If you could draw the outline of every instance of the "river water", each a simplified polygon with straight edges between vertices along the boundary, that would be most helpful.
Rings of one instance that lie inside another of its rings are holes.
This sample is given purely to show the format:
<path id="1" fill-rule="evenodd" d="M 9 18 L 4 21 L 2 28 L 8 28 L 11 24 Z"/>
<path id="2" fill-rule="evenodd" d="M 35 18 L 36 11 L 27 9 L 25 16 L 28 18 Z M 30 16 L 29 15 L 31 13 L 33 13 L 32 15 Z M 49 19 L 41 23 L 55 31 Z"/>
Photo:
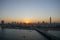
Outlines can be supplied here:
<path id="1" fill-rule="evenodd" d="M 0 27 L 0 40 L 47 40 L 47 38 L 46 38 L 37 32 L 38 31 L 32 30 L 20 29 L 7 29 L 9 28 L 1 29 Z M 47 33 L 54 35 L 58 37 L 60 37 L 60 34 L 59 36 L 60 32 L 60 31 L 54 31 L 48 30 Z"/>

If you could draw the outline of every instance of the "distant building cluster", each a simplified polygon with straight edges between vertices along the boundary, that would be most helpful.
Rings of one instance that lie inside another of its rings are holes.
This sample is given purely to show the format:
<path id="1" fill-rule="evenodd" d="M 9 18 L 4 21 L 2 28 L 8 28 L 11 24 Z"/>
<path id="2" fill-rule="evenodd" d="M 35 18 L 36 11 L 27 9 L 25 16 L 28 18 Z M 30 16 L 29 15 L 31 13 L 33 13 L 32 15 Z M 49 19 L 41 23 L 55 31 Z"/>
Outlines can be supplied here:
<path id="1" fill-rule="evenodd" d="M 60 23 L 52 23 L 52 20 L 50 16 L 50 23 L 45 23 L 44 20 L 41 24 L 40 22 L 36 23 L 27 23 L 29 24 L 23 23 L 18 23 L 14 22 L 10 23 L 5 23 L 4 20 L 1 20 L 0 26 L 3 27 L 7 27 L 9 28 L 14 27 L 12 28 L 17 27 L 22 28 L 26 27 L 24 28 L 33 27 L 39 27 L 37 28 L 46 27 L 59 27 L 60 25 Z"/>

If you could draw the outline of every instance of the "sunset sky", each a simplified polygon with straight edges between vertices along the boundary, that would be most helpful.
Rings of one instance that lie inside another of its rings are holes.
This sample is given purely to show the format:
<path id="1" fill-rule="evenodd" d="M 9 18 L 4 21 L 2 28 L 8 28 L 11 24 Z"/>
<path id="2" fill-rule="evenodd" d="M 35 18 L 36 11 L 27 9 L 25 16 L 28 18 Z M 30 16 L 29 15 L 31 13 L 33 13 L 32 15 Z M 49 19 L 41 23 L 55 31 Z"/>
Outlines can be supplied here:
<path id="1" fill-rule="evenodd" d="M 41 21 L 49 22 L 49 18 L 51 15 L 52 19 L 52 22 L 60 22 L 60 0 L 0 0 L 0 21 L 3 20 L 7 21 L 5 22 L 10 22 L 15 21 L 19 22 L 23 21 L 23 22 L 27 20 L 27 21 L 34 22 L 38 21 L 43 22 Z"/>

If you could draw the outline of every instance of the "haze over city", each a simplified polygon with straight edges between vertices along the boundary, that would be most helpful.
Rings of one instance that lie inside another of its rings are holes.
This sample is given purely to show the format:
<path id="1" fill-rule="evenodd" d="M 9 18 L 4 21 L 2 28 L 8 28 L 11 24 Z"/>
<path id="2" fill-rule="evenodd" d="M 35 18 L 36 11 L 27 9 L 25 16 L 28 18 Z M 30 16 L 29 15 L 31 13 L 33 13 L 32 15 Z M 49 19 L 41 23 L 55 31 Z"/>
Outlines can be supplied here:
<path id="1" fill-rule="evenodd" d="M 40 21 L 38 22 L 46 21 L 44 22 L 49 22 L 49 17 L 53 18 L 52 19 L 52 22 L 60 22 L 60 0 L 0 0 L 0 21 L 3 20 L 5 20 L 5 22 L 10 22 L 14 21 L 19 22 L 37 22 Z"/>
<path id="2" fill-rule="evenodd" d="M 0 40 L 60 40 L 60 0 L 0 0 Z"/>

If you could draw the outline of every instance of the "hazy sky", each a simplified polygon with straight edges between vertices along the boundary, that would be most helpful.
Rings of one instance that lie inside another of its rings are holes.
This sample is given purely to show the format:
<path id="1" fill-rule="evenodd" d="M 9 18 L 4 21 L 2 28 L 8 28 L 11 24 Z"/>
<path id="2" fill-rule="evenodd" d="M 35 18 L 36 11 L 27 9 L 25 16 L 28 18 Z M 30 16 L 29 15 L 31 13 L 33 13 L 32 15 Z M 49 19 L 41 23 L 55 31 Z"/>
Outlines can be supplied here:
<path id="1" fill-rule="evenodd" d="M 45 21 L 49 20 L 50 15 L 51 16 L 53 20 L 53 21 L 57 21 L 60 22 L 60 0 L 0 0 L 0 20 L 14 20 L 12 21 L 16 20 L 29 19 L 33 20 L 34 19 L 40 20 L 40 21 L 44 20 Z"/>

